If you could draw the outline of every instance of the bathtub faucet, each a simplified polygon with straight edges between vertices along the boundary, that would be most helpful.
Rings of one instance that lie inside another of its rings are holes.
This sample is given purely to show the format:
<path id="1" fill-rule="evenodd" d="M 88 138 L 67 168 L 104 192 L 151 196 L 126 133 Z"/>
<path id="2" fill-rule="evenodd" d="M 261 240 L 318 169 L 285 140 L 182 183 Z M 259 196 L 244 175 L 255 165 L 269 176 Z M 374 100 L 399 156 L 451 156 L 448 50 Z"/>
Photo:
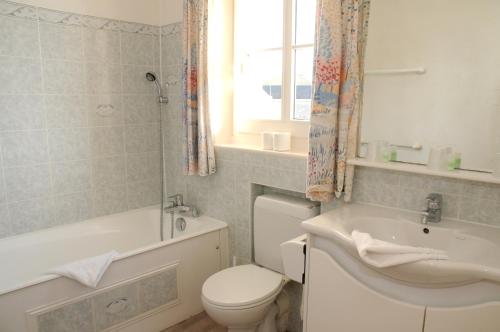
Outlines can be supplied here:
<path id="1" fill-rule="evenodd" d="M 167 197 L 169 205 L 164 208 L 164 212 L 173 214 L 176 213 L 183 214 L 187 213 L 191 213 L 192 217 L 198 217 L 199 215 L 198 211 L 195 206 L 186 205 L 184 204 L 183 199 L 183 195 L 181 194 L 177 194 Z"/>
<path id="2" fill-rule="evenodd" d="M 183 195 L 181 194 L 174 194 L 176 195 L 169 196 L 167 199 L 168 202 L 172 204 L 171 207 L 183 206 Z"/>

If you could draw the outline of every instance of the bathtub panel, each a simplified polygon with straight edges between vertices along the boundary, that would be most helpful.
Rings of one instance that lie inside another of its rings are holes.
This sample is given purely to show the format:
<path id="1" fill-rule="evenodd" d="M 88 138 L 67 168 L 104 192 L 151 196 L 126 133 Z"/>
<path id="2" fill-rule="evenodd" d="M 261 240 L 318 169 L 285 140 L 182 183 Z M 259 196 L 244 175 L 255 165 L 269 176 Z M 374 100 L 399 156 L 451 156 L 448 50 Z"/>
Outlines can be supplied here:
<path id="1" fill-rule="evenodd" d="M 201 217 L 192 226 L 192 234 L 181 234 L 175 239 L 164 242 L 157 242 L 122 254 L 117 261 L 113 262 L 101 281 L 97 292 L 70 279 L 46 277 L 45 281 L 39 279 L 31 285 L 0 295 L 0 332 L 37 332 L 36 323 L 26 324 L 28 313 L 38 312 L 48 306 L 59 305 L 63 302 L 76 301 L 73 299 L 89 298 L 104 290 L 108 290 L 122 283 L 128 283 L 132 278 L 136 283 L 138 278 L 175 262 L 179 263 L 175 280 L 178 284 L 177 299 L 178 305 L 167 304 L 146 312 L 147 318 L 139 316 L 118 325 L 123 332 L 158 331 L 175 324 L 203 310 L 200 298 L 203 281 L 226 265 L 224 247 L 221 243 L 227 242 L 226 225 L 211 218 Z M 141 299 L 141 290 L 137 289 L 141 306 L 146 309 L 171 299 L 175 295 L 175 291 L 155 298 L 151 290 L 164 284 L 175 283 L 168 276 L 166 280 L 151 280 L 143 285 L 142 294 L 145 298 Z M 140 238 L 140 230 L 147 232 L 148 222 L 142 218 L 129 236 L 136 232 Z M 62 251 L 72 252 L 72 245 L 68 244 Z M 124 218 L 119 224 L 124 225 L 128 223 Z M 33 256 L 29 259 L 36 259 L 44 256 Z M 151 225 L 157 225 L 157 221 L 151 221 Z"/>
<path id="2" fill-rule="evenodd" d="M 138 286 L 140 306 L 143 312 L 153 309 L 171 302 L 178 298 L 177 275 L 177 269 L 170 269 L 159 274 L 149 278 L 139 281 Z"/>
<path id="3" fill-rule="evenodd" d="M 94 332 L 91 307 L 91 301 L 87 299 L 66 306 L 56 310 L 48 312 L 39 316 L 38 319 L 39 332 L 66 332 L 70 331 L 89 332 Z"/>
<path id="4" fill-rule="evenodd" d="M 96 331 L 100 331 L 128 320 L 142 312 L 140 312 L 139 301 L 137 291 L 137 284 L 135 283 L 129 285 L 125 285 L 104 293 L 98 295 L 92 298 L 93 303 Z M 121 310 L 116 309 L 116 313 L 107 308 L 113 308 L 111 304 L 112 302 L 116 303 L 115 307 L 121 308 Z"/>

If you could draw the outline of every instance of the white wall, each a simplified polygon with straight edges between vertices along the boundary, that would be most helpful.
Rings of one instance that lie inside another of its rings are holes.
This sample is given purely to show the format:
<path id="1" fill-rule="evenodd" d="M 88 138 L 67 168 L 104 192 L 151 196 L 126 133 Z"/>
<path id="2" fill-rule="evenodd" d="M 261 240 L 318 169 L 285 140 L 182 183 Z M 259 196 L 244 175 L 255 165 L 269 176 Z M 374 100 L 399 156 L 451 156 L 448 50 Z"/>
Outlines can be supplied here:
<path id="1" fill-rule="evenodd" d="M 160 0 L 161 16 L 161 25 L 165 25 L 182 21 L 183 13 L 183 0 Z"/>
<path id="2" fill-rule="evenodd" d="M 362 140 L 367 141 L 383 139 L 395 144 L 412 144 L 419 141 L 427 148 L 432 144 L 448 145 L 463 153 L 463 166 L 478 169 L 491 169 L 493 152 L 499 149 L 494 143 L 494 133 L 499 123 L 496 115 L 500 108 L 500 46 L 498 42 L 500 1 L 488 0 L 469 1 L 439 0 L 378 0 L 371 3 L 366 70 L 399 68 L 426 67 L 426 75 L 366 76 L 364 109 L 362 127 Z M 427 149 L 421 154 L 422 161 L 427 161 Z"/>
<path id="3" fill-rule="evenodd" d="M 162 10 L 160 10 L 160 2 L 183 2 L 180 0 L 176 1 L 170 0 L 15 0 L 15 2 L 22 3 L 45 8 L 87 15 L 103 17 L 127 21 L 156 25 L 162 24 Z M 169 13 L 165 13 L 166 16 L 172 15 Z"/>

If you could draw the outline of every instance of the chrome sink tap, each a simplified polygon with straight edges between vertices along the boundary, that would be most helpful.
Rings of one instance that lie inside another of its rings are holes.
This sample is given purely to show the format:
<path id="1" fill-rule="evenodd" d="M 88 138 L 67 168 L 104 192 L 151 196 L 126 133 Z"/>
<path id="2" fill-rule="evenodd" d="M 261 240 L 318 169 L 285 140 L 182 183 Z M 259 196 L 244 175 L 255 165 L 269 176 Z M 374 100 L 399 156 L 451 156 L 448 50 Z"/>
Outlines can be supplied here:
<path id="1" fill-rule="evenodd" d="M 421 222 L 422 224 L 426 224 L 430 222 L 436 223 L 441 221 L 442 207 L 443 198 L 441 194 L 431 193 L 426 198 L 426 209 L 421 212 L 422 217 Z"/>

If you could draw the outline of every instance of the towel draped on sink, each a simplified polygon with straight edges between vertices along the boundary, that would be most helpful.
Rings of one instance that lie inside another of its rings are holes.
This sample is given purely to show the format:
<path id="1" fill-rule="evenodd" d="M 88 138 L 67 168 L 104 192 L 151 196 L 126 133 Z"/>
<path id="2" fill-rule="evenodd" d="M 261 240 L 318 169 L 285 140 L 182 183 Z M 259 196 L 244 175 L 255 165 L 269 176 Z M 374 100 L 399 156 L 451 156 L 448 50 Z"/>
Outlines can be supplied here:
<path id="1" fill-rule="evenodd" d="M 409 263 L 425 260 L 448 260 L 448 255 L 443 251 L 430 248 L 416 247 L 400 245 L 375 239 L 373 239 L 369 233 L 364 233 L 354 230 L 351 235 L 357 248 L 358 253 L 361 259 L 368 264 L 378 268 L 384 268 Z"/>

